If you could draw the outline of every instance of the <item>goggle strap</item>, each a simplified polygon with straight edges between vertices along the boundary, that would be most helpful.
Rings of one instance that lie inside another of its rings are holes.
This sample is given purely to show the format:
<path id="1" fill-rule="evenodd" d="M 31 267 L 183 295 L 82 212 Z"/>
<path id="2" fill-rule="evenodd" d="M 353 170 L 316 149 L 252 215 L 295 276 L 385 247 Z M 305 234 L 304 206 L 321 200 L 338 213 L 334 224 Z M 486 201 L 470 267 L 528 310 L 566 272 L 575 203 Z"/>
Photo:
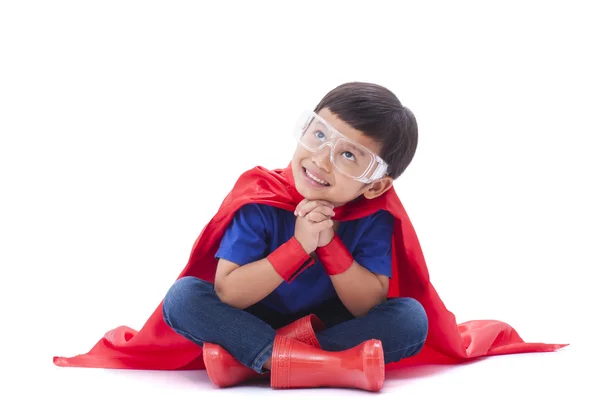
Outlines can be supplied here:
<path id="1" fill-rule="evenodd" d="M 379 162 L 377 163 L 377 167 L 376 169 L 372 175 L 371 179 L 374 180 L 382 178 L 385 174 L 387 169 L 387 167 L 383 162 Z"/>

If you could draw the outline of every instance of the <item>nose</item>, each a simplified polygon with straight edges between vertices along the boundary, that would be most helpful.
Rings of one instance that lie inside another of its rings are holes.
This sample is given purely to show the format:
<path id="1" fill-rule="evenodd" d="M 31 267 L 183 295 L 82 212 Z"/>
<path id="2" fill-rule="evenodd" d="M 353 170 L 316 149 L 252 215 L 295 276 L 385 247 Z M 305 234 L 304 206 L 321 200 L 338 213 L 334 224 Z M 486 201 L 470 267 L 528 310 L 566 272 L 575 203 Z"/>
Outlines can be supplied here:
<path id="1" fill-rule="evenodd" d="M 332 168 L 330 157 L 331 152 L 333 147 L 326 145 L 321 149 L 313 153 L 312 158 L 313 163 L 319 168 L 329 173 L 331 172 Z"/>

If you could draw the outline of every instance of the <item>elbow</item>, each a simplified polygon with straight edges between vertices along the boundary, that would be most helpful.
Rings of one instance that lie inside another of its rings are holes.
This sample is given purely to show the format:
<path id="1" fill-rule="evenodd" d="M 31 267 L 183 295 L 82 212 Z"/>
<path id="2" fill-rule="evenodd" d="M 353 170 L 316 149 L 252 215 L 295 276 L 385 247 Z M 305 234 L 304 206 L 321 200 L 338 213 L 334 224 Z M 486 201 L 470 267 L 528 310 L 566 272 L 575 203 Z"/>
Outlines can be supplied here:
<path id="1" fill-rule="evenodd" d="M 366 302 L 362 304 L 355 307 L 348 308 L 348 311 L 356 318 L 360 318 L 365 316 L 370 313 L 373 308 L 387 301 L 387 292 L 386 290 L 384 294 L 383 292 L 380 296 L 373 296 L 371 302 Z"/>
<path id="2" fill-rule="evenodd" d="M 231 291 L 222 289 L 218 291 L 215 289 L 217 296 L 221 302 L 235 308 L 241 309 L 245 308 L 243 306 L 235 296 L 231 294 Z"/>
<path id="3" fill-rule="evenodd" d="M 349 310 L 351 314 L 352 314 L 354 318 L 361 318 L 367 315 L 370 310 L 364 311 L 351 311 Z"/>
<path id="4" fill-rule="evenodd" d="M 367 305 L 367 308 L 363 303 L 362 305 L 358 305 L 354 307 L 347 307 L 348 311 L 352 314 L 354 318 L 361 318 L 367 315 L 375 306 L 376 305 Z"/>
<path id="5" fill-rule="evenodd" d="M 349 310 L 352 315 L 356 318 L 360 318 L 364 317 L 370 313 L 370 311 L 376 306 L 374 306 L 367 308 L 363 307 L 361 308 L 357 308 L 353 310 Z"/>
<path id="6" fill-rule="evenodd" d="M 235 299 L 231 293 L 233 292 L 227 284 L 226 280 L 219 280 L 215 282 L 214 288 L 217 296 L 221 302 L 229 305 L 235 307 Z"/>
<path id="7" fill-rule="evenodd" d="M 217 296 L 221 302 L 235 308 L 239 309 L 243 309 L 248 307 L 245 301 L 240 296 L 236 294 L 236 289 L 227 284 L 226 280 L 224 281 L 215 282 L 214 290 Z"/>
<path id="8" fill-rule="evenodd" d="M 228 295 L 228 290 L 226 289 L 226 285 L 223 281 L 219 280 L 216 280 L 214 286 L 215 293 L 220 300 L 225 303 L 228 298 L 227 293 Z"/>

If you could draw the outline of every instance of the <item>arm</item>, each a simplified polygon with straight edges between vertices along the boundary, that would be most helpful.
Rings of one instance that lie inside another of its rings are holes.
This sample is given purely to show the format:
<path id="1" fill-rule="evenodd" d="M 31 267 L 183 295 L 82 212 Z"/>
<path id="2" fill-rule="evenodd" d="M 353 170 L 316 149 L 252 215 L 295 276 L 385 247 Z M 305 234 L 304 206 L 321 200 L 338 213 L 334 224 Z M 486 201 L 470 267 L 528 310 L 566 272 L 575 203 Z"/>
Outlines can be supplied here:
<path id="1" fill-rule="evenodd" d="M 243 309 L 259 301 L 270 293 L 284 279 L 276 277 L 276 272 L 266 259 L 268 248 L 268 227 L 273 223 L 268 209 L 256 204 L 249 204 L 244 206 L 237 211 L 224 234 L 219 248 L 215 256 L 219 260 L 215 276 L 214 288 L 217 295 L 222 301 L 234 307 Z"/>
<path id="2" fill-rule="evenodd" d="M 364 316 L 375 306 L 386 300 L 389 286 L 389 278 L 383 275 L 377 274 L 360 265 L 353 257 L 336 234 L 328 244 L 317 249 L 317 254 L 326 271 L 330 277 L 338 296 L 346 308 L 356 317 Z"/>
<path id="3" fill-rule="evenodd" d="M 239 309 L 244 309 L 260 301 L 268 295 L 284 281 L 266 257 L 262 259 L 242 266 L 224 259 L 220 259 L 218 263 L 215 279 L 215 292 L 222 302 Z"/>
<path id="4" fill-rule="evenodd" d="M 364 316 L 375 306 L 386 300 L 389 288 L 389 278 L 392 274 L 392 267 L 391 250 L 394 225 L 394 218 L 388 213 L 379 213 L 370 220 L 368 228 L 363 231 L 352 256 L 333 229 L 322 231 L 316 252 L 320 260 L 330 277 L 338 296 L 347 309 L 356 317 Z"/>
<path id="5" fill-rule="evenodd" d="M 269 294 L 284 281 L 290 283 L 303 271 L 315 262 L 312 258 L 295 236 L 264 258 L 241 266 L 233 262 L 220 258 L 215 278 L 215 291 L 220 300 L 236 308 L 244 309 L 258 302 Z"/>
<path id="6" fill-rule="evenodd" d="M 356 317 L 360 317 L 365 315 L 375 306 L 384 302 L 387 298 L 389 283 L 389 277 L 376 274 L 363 267 L 353 260 L 351 266 L 345 272 L 331 276 L 331 280 L 338 296 L 346 308 Z"/>
<path id="7" fill-rule="evenodd" d="M 314 264 L 314 260 L 310 257 L 310 253 L 316 249 L 318 241 L 318 235 L 321 230 L 331 227 L 333 223 L 329 220 L 314 225 L 303 219 L 296 220 L 294 236 L 265 257 L 269 249 L 267 227 L 272 224 L 268 212 L 256 204 L 245 207 L 237 214 L 224 236 L 219 250 L 216 255 L 219 260 L 215 277 L 215 291 L 220 300 L 236 308 L 244 309 L 258 302 L 267 296 L 284 281 L 290 283 L 305 269 Z"/>

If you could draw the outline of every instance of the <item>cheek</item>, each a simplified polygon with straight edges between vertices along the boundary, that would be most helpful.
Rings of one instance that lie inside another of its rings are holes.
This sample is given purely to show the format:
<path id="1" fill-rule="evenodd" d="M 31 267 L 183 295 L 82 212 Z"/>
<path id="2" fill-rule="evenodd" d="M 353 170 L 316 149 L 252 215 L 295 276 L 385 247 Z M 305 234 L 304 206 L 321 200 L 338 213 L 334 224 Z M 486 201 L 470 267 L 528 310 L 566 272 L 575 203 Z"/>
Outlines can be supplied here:
<path id="1" fill-rule="evenodd" d="M 339 174 L 336 174 L 336 184 L 334 189 L 336 197 L 342 200 L 349 201 L 359 196 L 361 193 L 365 185 L 362 183 L 351 179 Z"/>
<path id="2" fill-rule="evenodd" d="M 306 158 L 306 154 L 305 156 L 306 151 L 302 148 L 299 145 L 294 152 L 292 158 L 293 160 L 298 161 L 304 159 L 302 158 Z"/>

